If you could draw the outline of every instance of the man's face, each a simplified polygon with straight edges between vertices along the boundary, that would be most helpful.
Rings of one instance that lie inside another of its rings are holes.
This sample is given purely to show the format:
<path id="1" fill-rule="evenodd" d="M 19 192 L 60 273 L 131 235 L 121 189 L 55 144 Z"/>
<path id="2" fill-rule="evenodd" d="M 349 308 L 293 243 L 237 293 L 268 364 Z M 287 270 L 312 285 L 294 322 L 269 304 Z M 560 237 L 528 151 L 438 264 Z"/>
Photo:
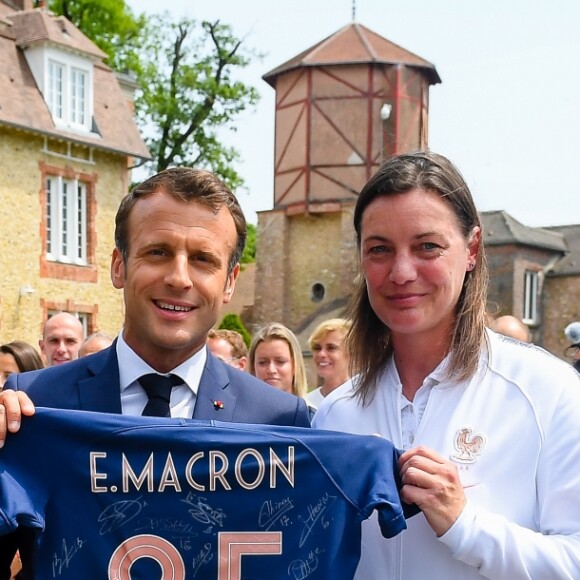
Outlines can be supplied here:
<path id="1" fill-rule="evenodd" d="M 50 318 L 45 325 L 43 338 L 38 342 L 45 359 L 48 367 L 62 364 L 78 358 L 79 349 L 83 339 L 83 329 L 79 320 L 71 314 L 65 313 L 59 313 Z"/>
<path id="2" fill-rule="evenodd" d="M 112 344 L 112 340 L 104 337 L 95 337 L 83 342 L 79 350 L 79 358 L 87 356 L 101 351 L 108 347 Z"/>
<path id="3" fill-rule="evenodd" d="M 208 338 L 207 343 L 208 348 L 213 355 L 229 365 L 241 370 L 245 370 L 247 361 L 246 357 L 237 358 L 233 356 L 233 347 L 226 339 L 219 337 L 215 337 L 213 338 Z"/>
<path id="4" fill-rule="evenodd" d="M 209 208 L 196 202 L 182 202 L 163 192 L 157 192 L 136 202 L 129 218 L 129 237 L 130 243 L 126 264 L 117 248 L 113 251 L 111 273 L 114 287 L 124 289 L 125 317 L 123 335 L 129 346 L 151 366 L 160 372 L 168 372 L 198 351 L 206 342 L 207 333 L 217 321 L 223 304 L 229 302 L 239 270 L 239 265 L 228 275 L 229 261 L 236 244 L 237 236 L 234 221 L 227 208 L 223 207 L 216 214 Z"/>

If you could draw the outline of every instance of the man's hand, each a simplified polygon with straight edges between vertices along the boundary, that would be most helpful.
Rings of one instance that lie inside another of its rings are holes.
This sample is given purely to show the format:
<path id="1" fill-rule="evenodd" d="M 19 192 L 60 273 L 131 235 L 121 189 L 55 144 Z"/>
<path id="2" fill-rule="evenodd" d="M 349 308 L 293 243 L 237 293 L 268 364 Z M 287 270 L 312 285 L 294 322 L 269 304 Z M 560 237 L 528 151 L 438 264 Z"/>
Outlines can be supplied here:
<path id="1" fill-rule="evenodd" d="M 22 416 L 31 416 L 35 413 L 35 408 L 31 400 L 24 392 L 7 389 L 0 392 L 0 449 L 4 444 L 8 432 L 15 432 L 19 430 Z"/>
<path id="2" fill-rule="evenodd" d="M 446 533 L 455 522 L 461 513 L 466 503 L 466 497 L 455 465 L 427 447 L 422 446 L 404 452 L 399 459 L 399 463 L 403 485 L 401 492 L 401 497 L 404 502 L 417 505 L 423 512 L 429 524 L 438 537 Z"/>

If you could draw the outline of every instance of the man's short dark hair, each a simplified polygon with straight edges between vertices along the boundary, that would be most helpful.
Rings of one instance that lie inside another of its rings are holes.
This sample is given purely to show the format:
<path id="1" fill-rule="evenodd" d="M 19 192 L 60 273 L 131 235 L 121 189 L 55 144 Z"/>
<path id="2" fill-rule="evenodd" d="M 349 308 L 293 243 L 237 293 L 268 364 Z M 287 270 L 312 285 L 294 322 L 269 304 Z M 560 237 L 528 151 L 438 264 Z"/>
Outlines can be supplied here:
<path id="1" fill-rule="evenodd" d="M 132 210 L 138 200 L 149 196 L 157 192 L 164 192 L 183 202 L 195 201 L 211 209 L 216 213 L 224 206 L 228 209 L 234 221 L 238 240 L 230 258 L 228 273 L 230 273 L 241 258 L 245 245 L 247 230 L 245 217 L 237 199 L 225 183 L 210 171 L 186 167 L 173 167 L 160 172 L 144 181 L 123 198 L 117 212 L 115 223 L 115 243 L 126 263 L 129 252 L 129 218 Z"/>

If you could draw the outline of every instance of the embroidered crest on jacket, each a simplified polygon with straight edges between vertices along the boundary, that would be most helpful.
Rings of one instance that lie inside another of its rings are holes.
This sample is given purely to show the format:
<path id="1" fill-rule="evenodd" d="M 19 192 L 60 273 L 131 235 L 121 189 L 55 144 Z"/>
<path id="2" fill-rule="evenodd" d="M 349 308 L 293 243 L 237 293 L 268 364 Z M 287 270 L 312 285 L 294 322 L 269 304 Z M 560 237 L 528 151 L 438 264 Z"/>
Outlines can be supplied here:
<path id="1" fill-rule="evenodd" d="M 486 443 L 486 437 L 482 434 L 474 434 L 471 428 L 465 427 L 458 430 L 455 439 L 454 444 L 457 454 L 451 456 L 452 459 L 461 463 L 475 463 L 477 455 L 480 455 Z"/>

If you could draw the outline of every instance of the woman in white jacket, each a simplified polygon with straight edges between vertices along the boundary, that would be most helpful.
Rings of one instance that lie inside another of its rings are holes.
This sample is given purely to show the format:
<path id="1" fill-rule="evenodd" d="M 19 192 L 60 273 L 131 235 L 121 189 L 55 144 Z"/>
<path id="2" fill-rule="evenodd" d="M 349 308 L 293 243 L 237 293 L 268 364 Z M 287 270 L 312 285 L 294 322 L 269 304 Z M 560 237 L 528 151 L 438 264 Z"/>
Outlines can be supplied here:
<path id="1" fill-rule="evenodd" d="M 400 461 L 403 501 L 417 504 L 423 512 L 408 521 L 408 530 L 390 540 L 383 539 L 374 520 L 364 522 L 362 554 L 356 578 L 362 580 L 409 579 L 465 579 L 476 578 L 552 580 L 580 578 L 580 379 L 571 366 L 540 349 L 485 330 L 486 315 L 487 273 L 480 220 L 468 188 L 459 172 L 444 156 L 421 151 L 389 159 L 362 189 L 353 215 L 363 276 L 349 308 L 353 326 L 347 337 L 352 364 L 360 373 L 326 397 L 314 418 L 314 427 L 364 434 L 380 433 L 404 451 Z"/>

